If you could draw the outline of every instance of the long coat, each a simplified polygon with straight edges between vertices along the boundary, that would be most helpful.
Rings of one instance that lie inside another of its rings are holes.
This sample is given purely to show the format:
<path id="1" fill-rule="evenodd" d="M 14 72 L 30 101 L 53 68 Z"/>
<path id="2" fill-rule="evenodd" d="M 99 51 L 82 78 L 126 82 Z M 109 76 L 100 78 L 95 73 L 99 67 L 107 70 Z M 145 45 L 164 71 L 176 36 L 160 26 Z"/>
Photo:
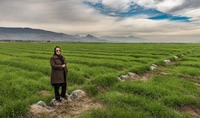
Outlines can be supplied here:
<path id="1" fill-rule="evenodd" d="M 63 63 L 62 62 L 57 55 L 53 55 L 50 59 L 50 64 L 52 69 L 51 74 L 51 84 L 55 84 L 66 83 L 67 75 L 68 72 L 66 60 L 65 60 L 64 56 L 62 56 L 64 59 L 63 58 L 65 65 L 64 69 L 62 66 Z"/>

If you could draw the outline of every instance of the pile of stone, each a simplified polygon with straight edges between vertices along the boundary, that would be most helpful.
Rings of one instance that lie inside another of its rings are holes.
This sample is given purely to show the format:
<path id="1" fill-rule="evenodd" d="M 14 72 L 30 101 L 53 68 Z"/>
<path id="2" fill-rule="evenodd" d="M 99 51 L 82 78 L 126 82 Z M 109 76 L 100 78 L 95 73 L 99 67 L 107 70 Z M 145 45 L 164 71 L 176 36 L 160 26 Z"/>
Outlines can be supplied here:
<path id="1" fill-rule="evenodd" d="M 37 114 L 46 113 L 51 112 L 55 110 L 53 107 L 47 106 L 47 104 L 46 103 L 42 101 L 39 101 L 35 104 L 31 105 L 31 108 L 30 113 L 35 116 Z"/>
<path id="2" fill-rule="evenodd" d="M 165 63 L 168 64 L 172 61 L 169 60 L 164 60 Z"/>
<path id="3" fill-rule="evenodd" d="M 64 101 L 64 102 L 67 101 L 75 101 L 80 99 L 86 96 L 86 92 L 82 90 L 76 90 L 72 91 L 72 93 L 70 95 L 66 94 L 67 99 L 65 99 L 61 97 L 61 101 Z M 62 102 L 61 103 L 56 101 L 55 99 L 52 99 L 50 103 L 50 104 L 54 106 L 57 105 L 62 104 Z"/>
<path id="4" fill-rule="evenodd" d="M 58 102 L 54 99 L 51 100 L 50 105 L 49 107 L 44 101 L 39 101 L 35 104 L 31 105 L 31 110 L 29 111 L 33 114 L 37 114 L 51 112 L 55 110 L 54 106 L 56 106 L 60 105 L 66 101 L 74 101 L 78 100 L 86 96 L 86 92 L 82 90 L 74 90 L 70 95 L 66 94 L 67 98 L 66 100 L 63 98 L 61 98 L 62 102 Z"/>
<path id="5" fill-rule="evenodd" d="M 152 64 L 150 67 L 151 70 L 154 70 L 158 68 L 159 67 L 155 64 Z"/>
<path id="6" fill-rule="evenodd" d="M 175 60 L 176 59 L 180 58 L 178 56 L 174 56 Z"/>
<path id="7" fill-rule="evenodd" d="M 139 78 L 139 77 L 136 73 L 128 72 L 128 74 L 126 75 L 122 75 L 119 77 L 117 77 L 118 80 L 124 82 L 122 81 L 130 80 L 134 80 Z"/>
<path id="8" fill-rule="evenodd" d="M 117 77 L 118 80 L 124 82 L 122 81 L 131 80 L 138 80 L 140 78 L 137 74 L 130 72 L 129 73 L 125 75 L 121 75 L 120 77 Z M 153 63 L 150 67 L 151 70 L 154 70 L 158 68 L 158 65 L 154 64 Z M 171 62 L 171 60 L 162 60 L 166 63 L 164 64 L 170 64 Z M 179 57 L 177 56 L 173 56 L 173 58 L 177 60 Z M 183 56 L 184 56 L 184 54 L 180 55 Z"/>

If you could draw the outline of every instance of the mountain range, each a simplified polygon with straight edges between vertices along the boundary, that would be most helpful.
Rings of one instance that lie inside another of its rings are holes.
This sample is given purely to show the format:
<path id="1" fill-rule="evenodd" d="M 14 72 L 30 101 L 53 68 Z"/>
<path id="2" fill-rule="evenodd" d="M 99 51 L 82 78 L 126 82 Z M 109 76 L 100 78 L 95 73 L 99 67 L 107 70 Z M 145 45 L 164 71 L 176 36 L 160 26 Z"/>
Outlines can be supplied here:
<path id="1" fill-rule="evenodd" d="M 143 42 L 146 40 L 139 37 L 131 36 L 111 36 L 97 37 L 90 34 L 88 34 L 85 36 L 76 35 L 72 35 L 61 33 L 54 32 L 40 29 L 25 28 L 5 27 L 0 27 L 0 41 L 31 41 L 54 42 L 121 42 Z"/>

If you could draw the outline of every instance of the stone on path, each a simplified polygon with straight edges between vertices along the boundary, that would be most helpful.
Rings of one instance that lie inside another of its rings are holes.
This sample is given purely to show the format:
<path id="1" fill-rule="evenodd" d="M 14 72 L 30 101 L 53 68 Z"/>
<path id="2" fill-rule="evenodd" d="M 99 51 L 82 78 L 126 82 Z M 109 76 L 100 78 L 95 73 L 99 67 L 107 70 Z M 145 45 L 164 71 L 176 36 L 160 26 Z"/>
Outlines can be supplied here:
<path id="1" fill-rule="evenodd" d="M 69 96 L 69 98 L 73 101 L 77 100 L 86 96 L 86 95 L 85 91 L 81 90 L 76 90 L 72 91 L 72 92 Z"/>
<path id="2" fill-rule="evenodd" d="M 46 103 L 42 101 L 38 101 L 36 104 L 43 107 L 47 107 Z"/>
<path id="3" fill-rule="evenodd" d="M 137 75 L 135 73 L 129 72 L 128 71 L 128 76 L 131 77 L 135 77 Z"/>
<path id="4" fill-rule="evenodd" d="M 121 75 L 120 78 L 120 80 L 124 81 L 130 76 L 126 75 Z"/>
<path id="5" fill-rule="evenodd" d="M 136 73 L 128 72 L 128 74 L 126 75 L 122 75 L 119 77 L 117 77 L 118 80 L 122 82 L 124 81 L 131 80 L 135 80 L 139 78 L 139 77 Z"/>
<path id="6" fill-rule="evenodd" d="M 164 60 L 165 63 L 168 64 L 172 61 L 169 60 Z"/>
<path id="7" fill-rule="evenodd" d="M 180 58 L 178 56 L 174 56 L 175 60 L 176 59 Z"/>
<path id="8" fill-rule="evenodd" d="M 150 67 L 151 70 L 157 69 L 158 66 L 156 64 L 152 64 Z"/>

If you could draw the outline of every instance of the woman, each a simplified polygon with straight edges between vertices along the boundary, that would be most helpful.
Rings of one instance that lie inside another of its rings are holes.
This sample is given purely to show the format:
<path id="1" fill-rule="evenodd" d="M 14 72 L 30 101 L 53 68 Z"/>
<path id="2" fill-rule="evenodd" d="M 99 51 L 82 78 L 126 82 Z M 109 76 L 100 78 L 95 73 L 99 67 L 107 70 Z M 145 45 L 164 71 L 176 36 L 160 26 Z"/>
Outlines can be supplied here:
<path id="1" fill-rule="evenodd" d="M 67 99 L 66 93 L 67 85 L 67 72 L 68 74 L 67 64 L 64 56 L 62 55 L 61 54 L 61 48 L 58 46 L 57 45 L 54 49 L 54 54 L 50 59 L 50 64 L 52 69 L 51 74 L 51 82 L 52 86 L 54 86 L 55 97 L 56 101 L 61 102 L 61 97 L 64 97 L 62 98 Z M 62 89 L 61 93 L 60 95 L 59 90 L 60 86 Z"/>

